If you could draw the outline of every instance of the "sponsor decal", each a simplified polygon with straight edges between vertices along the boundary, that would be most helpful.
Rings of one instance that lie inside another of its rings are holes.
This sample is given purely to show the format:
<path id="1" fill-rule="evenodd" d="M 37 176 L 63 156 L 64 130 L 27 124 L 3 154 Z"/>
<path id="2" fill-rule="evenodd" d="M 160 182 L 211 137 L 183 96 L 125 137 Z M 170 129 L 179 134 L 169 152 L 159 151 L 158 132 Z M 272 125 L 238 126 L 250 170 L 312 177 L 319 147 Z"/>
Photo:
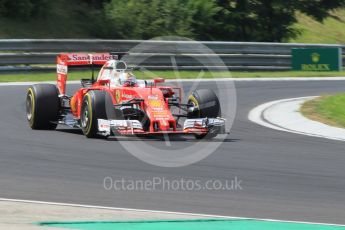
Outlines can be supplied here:
<path id="1" fill-rule="evenodd" d="M 156 107 L 161 108 L 163 107 L 163 102 L 161 100 L 155 99 L 149 99 L 148 102 L 149 106 L 153 107 L 154 108 L 158 108 Z"/>
<path id="2" fill-rule="evenodd" d="M 319 54 L 315 52 L 316 53 L 312 53 L 311 56 L 312 62 L 316 63 L 320 61 L 320 54 Z"/>
<path id="3" fill-rule="evenodd" d="M 127 127 L 129 126 L 127 121 L 125 120 L 111 120 L 111 125 L 117 127 Z"/>
<path id="4" fill-rule="evenodd" d="M 115 98 L 117 103 L 120 103 L 121 98 L 121 94 L 120 90 L 116 90 L 115 93 Z"/>
<path id="5" fill-rule="evenodd" d="M 330 70 L 330 65 L 328 64 L 302 64 L 301 67 L 302 70 L 305 71 L 330 71 L 331 69 Z"/>
<path id="6" fill-rule="evenodd" d="M 60 74 L 67 74 L 68 70 L 68 67 L 65 65 L 57 64 L 57 73 Z"/>
<path id="7" fill-rule="evenodd" d="M 102 132 L 106 132 L 110 130 L 110 121 L 102 119 L 98 119 L 98 130 Z"/>
<path id="8" fill-rule="evenodd" d="M 75 54 L 68 55 L 69 62 L 70 61 L 90 61 L 91 58 L 93 62 L 94 61 L 100 61 L 117 60 L 118 58 L 118 56 L 116 55 L 111 55 L 107 53 L 99 54 L 79 54 L 75 53 Z"/>
<path id="9" fill-rule="evenodd" d="M 161 124 L 164 126 L 168 126 L 170 124 L 165 120 L 161 120 Z"/>
<path id="10" fill-rule="evenodd" d="M 158 95 L 150 95 L 149 94 L 148 99 L 157 100 L 158 100 L 159 96 L 158 98 Z"/>
<path id="11" fill-rule="evenodd" d="M 312 71 L 341 71 L 342 67 L 341 48 L 335 48 L 331 47 L 329 48 L 293 48 L 291 52 L 292 52 L 292 66 L 293 70 Z"/>
<path id="12" fill-rule="evenodd" d="M 135 97 L 134 96 L 130 94 L 123 93 L 122 96 L 123 97 L 127 99 L 131 99 Z"/>
<path id="13" fill-rule="evenodd" d="M 310 55 L 311 59 L 311 60 L 313 64 L 303 64 L 301 65 L 301 69 L 304 71 L 330 71 L 330 65 L 328 64 L 322 64 L 318 63 L 320 60 L 320 54 L 316 52 L 315 52 Z"/>
<path id="14" fill-rule="evenodd" d="M 152 111 L 153 116 L 156 118 L 167 118 L 167 119 L 169 118 L 169 114 L 165 111 Z"/>

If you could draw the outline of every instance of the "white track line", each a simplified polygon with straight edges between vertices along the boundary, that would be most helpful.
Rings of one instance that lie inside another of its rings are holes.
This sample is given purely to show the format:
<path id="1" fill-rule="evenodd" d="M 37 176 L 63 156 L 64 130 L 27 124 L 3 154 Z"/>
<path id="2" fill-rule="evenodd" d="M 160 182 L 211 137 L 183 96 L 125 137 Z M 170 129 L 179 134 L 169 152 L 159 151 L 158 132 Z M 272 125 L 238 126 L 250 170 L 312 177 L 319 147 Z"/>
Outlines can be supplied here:
<path id="1" fill-rule="evenodd" d="M 272 78 L 219 78 L 208 78 L 198 79 L 196 80 L 202 82 L 223 81 L 246 82 L 248 81 L 253 82 L 257 82 L 278 81 L 338 81 L 345 80 L 345 76 L 340 76 L 338 77 L 298 77 L 292 78 L 294 77 Z M 54 84 L 57 82 L 55 81 L 46 81 L 42 82 L 8 82 L 0 83 L 0 86 L 23 86 L 41 83 L 47 83 Z M 197 81 L 194 79 L 167 79 L 166 82 L 192 82 Z M 80 83 L 80 81 L 67 81 L 68 84 L 76 84 Z M 0 77 L 1 79 L 1 74 Z"/>
<path id="2" fill-rule="evenodd" d="M 249 120 L 262 126 L 277 130 L 282 131 L 298 134 L 309 136 L 341 141 L 345 141 L 345 129 L 338 128 L 329 126 L 306 118 L 299 112 L 300 106 L 305 101 L 315 98 L 317 96 L 312 96 L 308 97 L 305 97 L 286 99 L 269 102 L 258 106 L 251 110 L 248 116 Z"/>
<path id="3" fill-rule="evenodd" d="M 91 205 L 78 204 L 68 203 L 48 202 L 44 201 L 28 200 L 16 199 L 0 198 L 0 203 L 1 201 L 8 202 L 16 202 L 36 204 L 51 205 L 63 206 L 76 207 L 84 208 L 103 209 L 109 210 L 126 211 L 144 212 L 157 213 L 165 214 L 182 215 L 186 215 L 199 217 L 216 218 L 232 219 L 253 220 L 257 220 L 275 222 L 297 223 L 302 224 L 323 225 L 345 227 L 345 225 L 326 223 L 313 222 L 297 221 L 282 220 L 274 219 L 251 218 L 247 217 L 226 216 L 205 214 L 193 213 L 176 212 L 168 211 L 148 210 L 142 209 L 136 209 L 116 207 L 99 206 Z"/>

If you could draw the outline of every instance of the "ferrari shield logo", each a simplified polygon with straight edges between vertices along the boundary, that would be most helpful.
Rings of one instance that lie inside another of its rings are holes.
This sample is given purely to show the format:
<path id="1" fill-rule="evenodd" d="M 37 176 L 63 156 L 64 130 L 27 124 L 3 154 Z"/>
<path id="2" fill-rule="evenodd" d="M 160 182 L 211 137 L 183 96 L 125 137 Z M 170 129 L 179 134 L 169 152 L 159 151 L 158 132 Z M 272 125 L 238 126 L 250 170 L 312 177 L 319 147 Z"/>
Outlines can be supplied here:
<path id="1" fill-rule="evenodd" d="M 121 98 L 121 94 L 120 90 L 116 90 L 115 92 L 116 102 L 119 103 Z"/>

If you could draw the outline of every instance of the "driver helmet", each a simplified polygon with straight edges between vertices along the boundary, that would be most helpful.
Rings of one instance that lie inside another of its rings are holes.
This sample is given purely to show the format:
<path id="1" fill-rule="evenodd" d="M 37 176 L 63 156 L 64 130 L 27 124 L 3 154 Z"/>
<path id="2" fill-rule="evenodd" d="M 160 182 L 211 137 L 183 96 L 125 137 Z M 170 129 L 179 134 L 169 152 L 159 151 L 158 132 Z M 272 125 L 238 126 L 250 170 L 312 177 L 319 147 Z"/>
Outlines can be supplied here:
<path id="1" fill-rule="evenodd" d="M 135 86 L 137 85 L 137 81 L 136 78 L 133 73 L 129 72 L 125 72 L 120 74 L 119 81 L 120 85 L 127 87 L 130 86 Z"/>

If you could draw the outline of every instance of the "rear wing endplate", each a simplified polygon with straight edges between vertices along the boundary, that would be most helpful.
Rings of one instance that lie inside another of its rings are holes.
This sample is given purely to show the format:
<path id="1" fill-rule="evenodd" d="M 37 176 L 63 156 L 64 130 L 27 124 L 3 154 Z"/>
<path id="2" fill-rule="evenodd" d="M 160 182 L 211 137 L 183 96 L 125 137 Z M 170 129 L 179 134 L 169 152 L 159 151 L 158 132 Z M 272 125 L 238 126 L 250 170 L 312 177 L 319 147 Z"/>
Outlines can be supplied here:
<path id="1" fill-rule="evenodd" d="M 89 66 L 96 65 L 104 65 L 107 61 L 112 60 L 117 60 L 119 59 L 119 55 L 114 54 L 110 53 L 62 53 L 57 56 L 57 84 L 60 94 L 64 95 L 66 90 L 66 85 L 68 70 L 68 66 L 80 66 L 91 65 Z"/>

